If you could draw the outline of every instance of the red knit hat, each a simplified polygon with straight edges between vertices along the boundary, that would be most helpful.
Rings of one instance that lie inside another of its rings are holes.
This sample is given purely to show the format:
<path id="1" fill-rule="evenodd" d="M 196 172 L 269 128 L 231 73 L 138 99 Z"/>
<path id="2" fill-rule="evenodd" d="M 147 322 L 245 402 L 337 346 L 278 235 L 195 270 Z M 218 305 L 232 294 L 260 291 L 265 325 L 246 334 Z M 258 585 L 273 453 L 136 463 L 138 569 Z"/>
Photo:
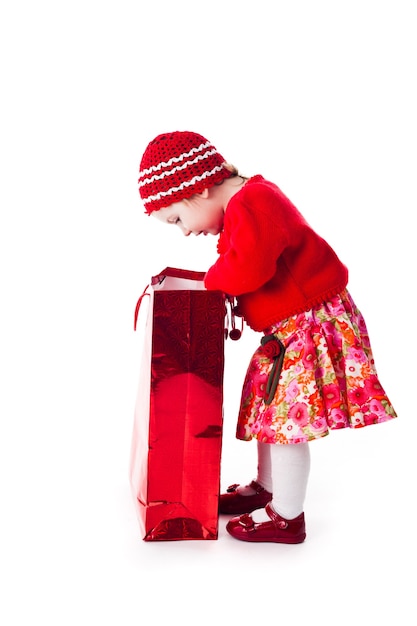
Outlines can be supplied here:
<path id="1" fill-rule="evenodd" d="M 161 208 L 190 197 L 194 194 L 202 192 L 205 188 L 210 187 L 231 176 L 231 172 L 224 167 L 225 160 L 212 144 L 202 136 L 196 133 L 185 131 L 176 131 L 171 133 L 165 133 L 158 136 L 150 142 L 143 155 L 140 165 L 139 180 L 139 192 L 145 206 L 146 213 L 150 213 Z"/>

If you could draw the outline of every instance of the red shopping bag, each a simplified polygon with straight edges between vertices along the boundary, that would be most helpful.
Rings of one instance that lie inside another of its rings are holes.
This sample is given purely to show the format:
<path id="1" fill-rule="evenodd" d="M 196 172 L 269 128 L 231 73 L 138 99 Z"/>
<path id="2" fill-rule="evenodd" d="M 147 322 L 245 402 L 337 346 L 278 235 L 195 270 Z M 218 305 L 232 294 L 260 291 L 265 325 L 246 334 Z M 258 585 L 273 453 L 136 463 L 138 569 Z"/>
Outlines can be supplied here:
<path id="1" fill-rule="evenodd" d="M 223 413 L 223 382 L 226 299 L 222 292 L 205 290 L 203 281 L 204 273 L 167 268 L 154 278 L 138 302 L 135 314 L 135 328 L 140 305 L 145 295 L 149 295 L 148 315 L 144 332 L 142 363 L 132 438 L 130 473 L 130 481 L 143 540 L 148 541 L 199 539 L 218 539 L 218 506 Z"/>

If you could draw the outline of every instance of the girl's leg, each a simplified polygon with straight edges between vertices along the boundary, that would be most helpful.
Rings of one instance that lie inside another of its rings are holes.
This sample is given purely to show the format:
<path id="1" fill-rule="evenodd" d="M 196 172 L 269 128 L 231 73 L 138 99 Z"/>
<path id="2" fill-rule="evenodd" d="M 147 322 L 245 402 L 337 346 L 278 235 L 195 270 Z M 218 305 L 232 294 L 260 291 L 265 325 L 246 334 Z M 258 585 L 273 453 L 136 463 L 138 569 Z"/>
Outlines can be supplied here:
<path id="1" fill-rule="evenodd" d="M 219 502 L 219 512 L 226 514 L 242 514 L 264 506 L 270 501 L 272 496 L 271 453 L 272 445 L 258 442 L 257 446 L 258 458 L 258 467 L 257 478 L 248 485 L 231 485 L 228 489 L 226 493 L 220 495 Z"/>
<path id="2" fill-rule="evenodd" d="M 271 460 L 271 450 L 272 446 L 269 444 L 257 441 L 258 458 L 258 462 L 257 475 L 256 482 L 266 489 L 268 492 L 272 493 L 273 489 L 272 477 Z"/>
<path id="3" fill-rule="evenodd" d="M 272 493 L 271 455 L 271 447 L 276 447 L 266 443 L 259 442 L 258 440 L 257 445 L 258 462 L 256 482 L 264 488 L 268 492 Z M 241 495 L 253 495 L 257 492 L 249 485 L 244 486 L 239 486 L 236 491 Z"/>
<path id="4" fill-rule="evenodd" d="M 263 444 L 270 447 L 270 453 L 273 494 L 272 507 L 280 516 L 288 520 L 294 519 L 303 512 L 304 504 L 310 468 L 310 452 L 308 443 L 302 444 L 289 444 L 285 445 Z M 265 509 L 258 509 L 250 514 L 255 523 L 270 521 Z"/>

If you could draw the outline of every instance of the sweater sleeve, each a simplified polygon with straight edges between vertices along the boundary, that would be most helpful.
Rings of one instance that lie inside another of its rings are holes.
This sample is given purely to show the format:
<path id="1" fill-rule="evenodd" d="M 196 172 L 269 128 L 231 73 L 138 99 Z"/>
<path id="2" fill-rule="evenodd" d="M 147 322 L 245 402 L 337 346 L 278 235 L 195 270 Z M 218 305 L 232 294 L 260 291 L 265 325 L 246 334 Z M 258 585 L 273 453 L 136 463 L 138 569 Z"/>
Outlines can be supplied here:
<path id="1" fill-rule="evenodd" d="M 232 296 L 236 296 L 256 290 L 268 281 L 275 275 L 277 268 L 276 264 L 278 258 L 287 245 L 287 237 L 285 232 L 279 225 L 279 211 L 270 198 L 254 198 L 252 193 L 244 202 L 232 199 L 226 211 L 219 258 L 206 274 L 205 279 L 205 285 L 207 289 L 218 289 Z"/>

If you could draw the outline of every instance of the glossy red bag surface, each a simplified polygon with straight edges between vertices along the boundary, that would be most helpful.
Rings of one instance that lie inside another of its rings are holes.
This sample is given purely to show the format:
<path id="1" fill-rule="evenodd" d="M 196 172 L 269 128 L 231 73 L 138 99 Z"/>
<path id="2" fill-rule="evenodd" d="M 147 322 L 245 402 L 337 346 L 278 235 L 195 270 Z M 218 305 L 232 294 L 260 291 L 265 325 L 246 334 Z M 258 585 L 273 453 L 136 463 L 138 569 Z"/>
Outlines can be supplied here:
<path id="1" fill-rule="evenodd" d="M 223 389 L 225 318 L 225 297 L 221 292 L 204 290 L 202 273 L 168 268 L 153 278 L 149 293 L 148 312 L 143 345 L 142 363 L 132 438 L 130 480 L 142 535 L 145 541 L 183 540 L 188 539 L 218 539 L 218 501 L 220 485 L 220 466 L 223 412 Z"/>

